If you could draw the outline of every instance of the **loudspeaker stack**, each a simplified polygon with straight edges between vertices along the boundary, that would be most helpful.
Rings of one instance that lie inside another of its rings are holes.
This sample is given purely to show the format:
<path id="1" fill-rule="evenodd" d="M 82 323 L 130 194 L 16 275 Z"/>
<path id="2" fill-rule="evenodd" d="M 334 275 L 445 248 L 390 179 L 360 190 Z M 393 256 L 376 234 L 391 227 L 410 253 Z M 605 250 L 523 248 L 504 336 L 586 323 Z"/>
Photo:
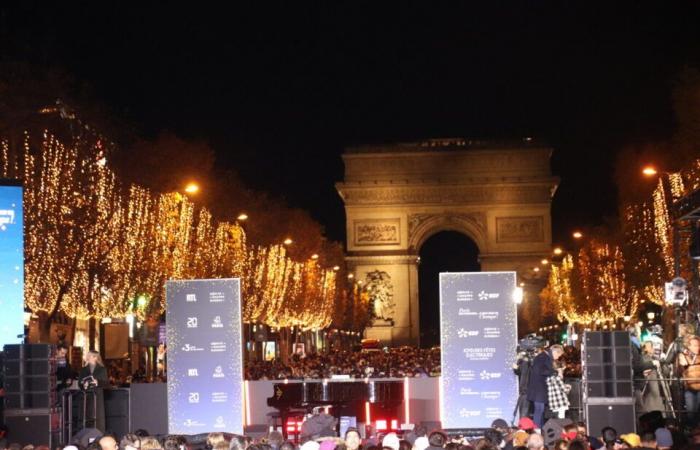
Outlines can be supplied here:
<path id="1" fill-rule="evenodd" d="M 604 426 L 611 426 L 617 430 L 619 434 L 635 432 L 636 427 L 632 361 L 632 351 L 630 335 L 627 331 L 587 331 L 584 335 L 582 350 L 583 378 L 583 394 L 584 408 L 589 434 L 597 437 Z"/>
<path id="2" fill-rule="evenodd" d="M 5 423 L 8 428 L 8 440 L 23 444 L 46 445 L 50 448 L 58 443 L 56 439 L 60 424 L 60 418 L 56 405 L 56 370 L 55 347 L 47 344 L 18 344 L 4 346 L 3 368 L 5 375 L 4 384 L 6 393 L 5 398 Z"/>

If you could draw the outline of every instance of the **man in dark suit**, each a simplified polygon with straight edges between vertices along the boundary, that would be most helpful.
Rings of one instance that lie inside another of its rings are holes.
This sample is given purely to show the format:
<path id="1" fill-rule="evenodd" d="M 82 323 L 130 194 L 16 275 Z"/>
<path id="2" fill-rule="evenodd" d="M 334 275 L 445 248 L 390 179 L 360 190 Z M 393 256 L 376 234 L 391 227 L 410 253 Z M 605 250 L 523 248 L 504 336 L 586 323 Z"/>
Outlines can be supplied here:
<path id="1" fill-rule="evenodd" d="M 554 361 L 560 358 L 564 353 L 562 345 L 552 345 L 549 350 L 543 350 L 534 358 L 530 375 L 527 392 L 527 400 L 533 403 L 534 411 L 533 416 L 533 420 L 540 429 L 543 425 L 545 408 L 548 401 L 548 395 L 547 378 L 557 373 L 553 366 Z"/>

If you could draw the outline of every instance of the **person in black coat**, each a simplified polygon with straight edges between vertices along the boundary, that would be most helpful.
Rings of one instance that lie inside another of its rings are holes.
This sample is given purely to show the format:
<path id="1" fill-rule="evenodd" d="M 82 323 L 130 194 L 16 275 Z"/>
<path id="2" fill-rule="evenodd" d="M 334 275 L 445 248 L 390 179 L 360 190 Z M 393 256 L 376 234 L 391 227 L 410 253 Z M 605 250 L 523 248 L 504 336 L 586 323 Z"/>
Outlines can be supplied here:
<path id="1" fill-rule="evenodd" d="M 537 355 L 533 361 L 527 391 L 527 400 L 532 402 L 534 410 L 533 416 L 533 420 L 539 428 L 542 428 L 544 421 L 544 413 L 548 398 L 547 378 L 557 373 L 553 366 L 554 361 L 560 358 L 564 352 L 561 345 L 552 345 L 549 350 L 544 350 Z"/>
<path id="2" fill-rule="evenodd" d="M 79 374 L 79 383 L 82 390 L 87 391 L 93 391 L 96 398 L 95 402 L 90 401 L 90 397 L 88 397 L 88 411 L 85 413 L 92 412 L 92 404 L 96 405 L 96 410 L 94 411 L 95 423 L 95 428 L 103 432 L 105 431 L 105 417 L 104 394 L 103 389 L 109 386 L 109 380 L 107 371 L 102 362 L 100 354 L 94 351 L 89 351 L 86 355 L 86 364 L 81 370 Z"/>
<path id="3" fill-rule="evenodd" d="M 57 387 L 57 391 L 62 391 L 71 387 L 72 383 L 76 379 L 76 375 L 68 362 L 68 348 L 62 344 L 57 346 L 56 362 L 57 366 L 56 371 Z"/>

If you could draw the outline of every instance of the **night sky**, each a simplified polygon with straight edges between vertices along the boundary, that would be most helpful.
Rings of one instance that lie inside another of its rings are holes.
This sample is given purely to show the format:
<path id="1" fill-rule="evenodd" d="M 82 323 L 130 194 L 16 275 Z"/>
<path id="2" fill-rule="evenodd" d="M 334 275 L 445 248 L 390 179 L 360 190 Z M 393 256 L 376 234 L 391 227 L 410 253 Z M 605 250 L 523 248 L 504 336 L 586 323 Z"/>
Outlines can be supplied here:
<path id="1" fill-rule="evenodd" d="M 344 173 L 340 153 L 348 145 L 449 137 L 492 139 L 531 137 L 549 143 L 555 150 L 551 166 L 562 182 L 553 202 L 554 243 L 565 243 L 573 228 L 592 226 L 617 213 L 613 169 L 616 154 L 623 146 L 667 139 L 675 129 L 670 92 L 683 65 L 698 66 L 700 55 L 700 2 L 564 2 L 560 1 L 466 2 L 352 2 L 353 8 L 338 6 L 338 2 L 260 2 L 266 7 L 257 9 L 251 1 L 223 11 L 221 3 L 190 3 L 188 9 L 174 9 L 169 5 L 134 7 L 115 2 L 108 8 L 91 2 L 46 4 L 28 2 L 4 2 L 0 9 L 0 58 L 61 67 L 92 88 L 95 96 L 138 135 L 149 139 L 165 129 L 185 138 L 206 140 L 216 151 L 217 167 L 236 170 L 249 186 L 284 198 L 292 206 L 307 209 L 325 228 L 330 239 L 345 240 L 343 205 L 333 186 Z M 436 287 L 428 284 L 438 270 L 461 270 L 475 267 L 475 249 L 467 244 L 451 261 L 441 257 L 461 242 L 459 236 L 438 236 L 422 251 L 421 288 L 436 297 Z"/>
<path id="2" fill-rule="evenodd" d="M 351 144 L 413 140 L 432 137 L 509 138 L 532 136 L 554 146 L 553 171 L 563 179 L 552 209 L 556 240 L 562 240 L 574 226 L 598 224 L 603 216 L 616 213 L 612 168 L 615 152 L 625 144 L 665 138 L 674 130 L 670 91 L 681 66 L 697 64 L 700 53 L 700 13 L 696 2 L 517 2 L 487 8 L 488 2 L 369 3 L 353 8 L 298 2 L 256 9 L 249 4 L 225 11 L 216 3 L 174 10 L 170 6 L 128 7 L 115 3 L 109 9 L 91 3 L 46 5 L 30 2 L 1 7 L 1 58 L 59 66 L 90 85 L 103 103 L 146 138 L 166 129 L 184 137 L 204 139 L 216 150 L 218 166 L 236 169 L 250 186 L 285 197 L 291 205 L 309 210 L 334 240 L 344 239 L 344 210 L 332 184 L 342 178 L 341 150 Z"/>

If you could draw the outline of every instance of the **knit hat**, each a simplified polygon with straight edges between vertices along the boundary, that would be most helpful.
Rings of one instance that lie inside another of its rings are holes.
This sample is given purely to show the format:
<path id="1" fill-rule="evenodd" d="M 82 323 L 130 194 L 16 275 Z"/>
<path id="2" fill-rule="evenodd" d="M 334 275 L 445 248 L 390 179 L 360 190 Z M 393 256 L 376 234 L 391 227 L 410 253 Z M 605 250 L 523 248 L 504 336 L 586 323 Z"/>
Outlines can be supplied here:
<path id="1" fill-rule="evenodd" d="M 319 443 L 314 441 L 310 440 L 301 445 L 300 450 L 320 450 L 320 446 Z"/>
<path id="2" fill-rule="evenodd" d="M 414 450 L 425 450 L 428 446 L 429 448 L 429 441 L 427 437 L 426 436 L 417 437 L 414 443 Z"/>
<path id="3" fill-rule="evenodd" d="M 638 447 L 641 445 L 641 441 L 640 436 L 634 433 L 629 433 L 620 436 L 620 439 L 625 442 L 631 447 Z"/>
<path id="4" fill-rule="evenodd" d="M 528 417 L 521 417 L 518 423 L 518 428 L 522 430 L 527 430 L 525 431 L 533 430 L 537 427 L 536 426 L 532 419 Z"/>
<path id="5" fill-rule="evenodd" d="M 394 450 L 398 450 L 400 445 L 400 441 L 396 433 L 388 433 L 384 438 L 382 442 L 382 446 L 391 448 Z M 320 450 L 324 450 L 326 449 L 322 449 Z"/>
<path id="6" fill-rule="evenodd" d="M 665 428 L 658 428 L 655 433 L 658 448 L 673 447 L 673 441 L 671 432 Z"/>
<path id="7" fill-rule="evenodd" d="M 331 439 L 326 439 L 328 440 L 323 440 L 320 444 L 319 450 L 334 450 L 336 447 L 336 443 L 335 441 Z"/>
<path id="8" fill-rule="evenodd" d="M 491 427 L 491 428 L 498 429 L 506 429 L 508 428 L 508 424 L 505 420 L 501 419 L 497 419 L 492 422 Z"/>
<path id="9" fill-rule="evenodd" d="M 513 446 L 515 447 L 519 447 L 526 446 L 528 441 L 529 435 L 526 431 L 522 430 L 519 430 L 514 433 L 513 438 Z"/>

